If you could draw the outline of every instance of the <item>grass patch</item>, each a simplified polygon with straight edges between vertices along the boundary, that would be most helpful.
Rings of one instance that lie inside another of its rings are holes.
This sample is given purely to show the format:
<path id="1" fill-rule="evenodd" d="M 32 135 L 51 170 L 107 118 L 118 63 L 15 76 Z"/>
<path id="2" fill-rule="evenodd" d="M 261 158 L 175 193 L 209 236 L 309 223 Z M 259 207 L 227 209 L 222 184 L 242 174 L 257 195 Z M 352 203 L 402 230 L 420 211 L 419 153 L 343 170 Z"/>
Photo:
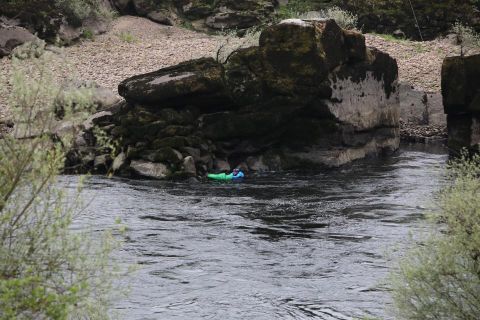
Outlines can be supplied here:
<path id="1" fill-rule="evenodd" d="M 128 32 L 122 32 L 117 35 L 123 42 L 130 43 L 136 43 L 138 41 L 136 37 L 131 33 L 127 31 Z"/>

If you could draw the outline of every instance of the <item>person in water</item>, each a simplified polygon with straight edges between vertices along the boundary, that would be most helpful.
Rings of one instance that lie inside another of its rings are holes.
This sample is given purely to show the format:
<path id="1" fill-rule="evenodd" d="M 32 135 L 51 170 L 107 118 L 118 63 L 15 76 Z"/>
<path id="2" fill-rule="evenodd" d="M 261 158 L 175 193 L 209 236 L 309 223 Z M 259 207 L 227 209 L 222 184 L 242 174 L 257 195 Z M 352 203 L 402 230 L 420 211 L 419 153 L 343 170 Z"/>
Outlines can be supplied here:
<path id="1" fill-rule="evenodd" d="M 236 168 L 229 174 L 224 173 L 214 174 L 207 174 L 208 178 L 213 180 L 228 181 L 239 181 L 245 177 L 244 173 L 240 170 L 241 169 Z"/>
<path id="2" fill-rule="evenodd" d="M 232 180 L 236 180 L 244 178 L 244 174 L 240 169 L 236 168 L 235 168 L 232 173 Z"/>

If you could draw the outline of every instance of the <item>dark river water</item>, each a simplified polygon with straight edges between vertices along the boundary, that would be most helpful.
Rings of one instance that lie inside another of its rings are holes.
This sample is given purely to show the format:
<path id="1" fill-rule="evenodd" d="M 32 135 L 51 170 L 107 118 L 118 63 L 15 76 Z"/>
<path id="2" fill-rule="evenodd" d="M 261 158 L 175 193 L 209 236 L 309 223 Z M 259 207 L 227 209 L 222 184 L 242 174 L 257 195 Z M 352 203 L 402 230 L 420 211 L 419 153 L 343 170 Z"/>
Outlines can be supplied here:
<path id="1" fill-rule="evenodd" d="M 401 244 L 407 241 L 410 233 L 415 234 L 423 230 L 422 215 L 431 203 L 431 196 L 440 187 L 447 154 L 439 147 L 403 146 L 401 152 L 389 157 L 361 162 L 341 169 L 321 172 L 269 174 L 248 178 L 242 183 L 189 183 L 125 180 L 94 177 L 87 182 L 85 197 L 92 201 L 88 221 L 97 229 L 112 226 L 116 217 L 120 217 L 128 226 L 126 243 L 116 257 L 128 263 L 137 262 L 141 267 L 132 275 L 130 296 L 116 304 L 124 319 L 354 319 L 364 316 L 388 318 L 389 293 L 385 281 L 390 266 L 403 250 Z"/>

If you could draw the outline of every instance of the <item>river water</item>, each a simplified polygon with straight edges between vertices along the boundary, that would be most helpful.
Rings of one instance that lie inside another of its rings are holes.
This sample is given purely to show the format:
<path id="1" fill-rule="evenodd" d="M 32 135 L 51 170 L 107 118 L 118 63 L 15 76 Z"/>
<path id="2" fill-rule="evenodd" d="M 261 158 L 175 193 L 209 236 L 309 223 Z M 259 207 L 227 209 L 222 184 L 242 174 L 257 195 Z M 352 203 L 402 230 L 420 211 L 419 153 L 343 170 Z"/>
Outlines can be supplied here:
<path id="1" fill-rule="evenodd" d="M 91 202 L 87 219 L 97 230 L 113 225 L 116 217 L 120 217 L 128 226 L 125 245 L 116 257 L 122 261 L 139 263 L 140 268 L 132 275 L 130 296 L 117 303 L 117 308 L 125 319 L 352 319 L 367 315 L 388 319 L 389 294 L 384 280 L 393 261 L 404 249 L 396 244 L 407 242 L 410 233 L 416 234 L 423 229 L 422 214 L 430 204 L 432 195 L 442 183 L 442 172 L 448 157 L 442 148 L 419 146 L 403 146 L 399 153 L 386 158 L 357 162 L 341 169 L 320 172 L 269 174 L 248 178 L 242 183 L 203 183 L 193 184 L 174 182 L 140 181 L 93 177 L 87 184 L 85 198 Z"/>

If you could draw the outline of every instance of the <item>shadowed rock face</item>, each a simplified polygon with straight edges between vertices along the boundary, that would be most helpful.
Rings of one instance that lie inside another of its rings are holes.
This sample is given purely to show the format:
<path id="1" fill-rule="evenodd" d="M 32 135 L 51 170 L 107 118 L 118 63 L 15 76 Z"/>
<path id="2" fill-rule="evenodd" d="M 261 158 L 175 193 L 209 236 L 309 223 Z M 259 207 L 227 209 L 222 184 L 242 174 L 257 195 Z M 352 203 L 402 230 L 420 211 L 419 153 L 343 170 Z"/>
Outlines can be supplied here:
<path id="1" fill-rule="evenodd" d="M 448 142 L 449 147 L 457 151 L 463 148 L 473 149 L 478 150 L 480 145 L 480 83 L 478 80 L 480 76 L 480 55 L 465 57 L 449 57 L 444 60 L 442 68 L 442 93 L 445 113 L 447 114 Z"/>
<path id="2" fill-rule="evenodd" d="M 115 127 L 111 134 L 121 140 L 128 161 L 135 161 L 134 173 L 141 174 L 138 160 L 142 168 L 151 167 L 144 162 L 161 163 L 169 170 L 163 170 L 159 178 L 193 175 L 238 166 L 248 170 L 273 170 L 321 166 L 336 167 L 367 156 L 397 150 L 399 143 L 399 102 L 397 84 L 397 65 L 395 60 L 378 50 L 366 48 L 364 37 L 358 33 L 342 30 L 333 20 L 321 21 L 286 20 L 263 31 L 259 46 L 238 50 L 223 65 L 209 58 L 199 59 L 124 80 L 119 86 L 119 92 L 127 101 L 114 116 Z"/>

